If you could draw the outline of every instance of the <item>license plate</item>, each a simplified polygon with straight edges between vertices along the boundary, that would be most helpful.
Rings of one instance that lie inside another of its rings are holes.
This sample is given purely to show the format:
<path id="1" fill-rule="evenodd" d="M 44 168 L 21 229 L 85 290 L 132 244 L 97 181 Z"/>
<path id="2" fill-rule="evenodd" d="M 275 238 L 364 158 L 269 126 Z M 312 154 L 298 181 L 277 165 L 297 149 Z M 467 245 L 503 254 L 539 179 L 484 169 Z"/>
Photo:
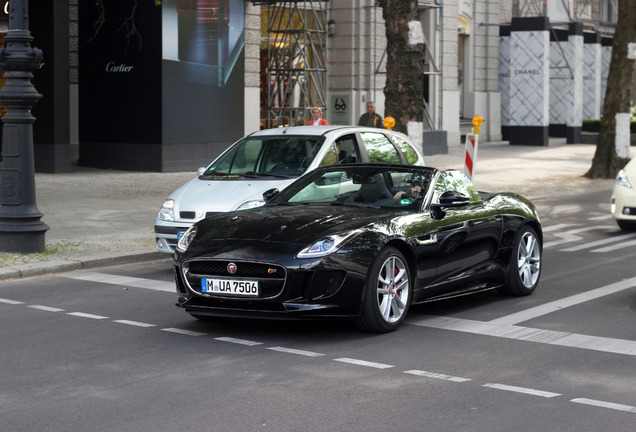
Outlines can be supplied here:
<path id="1" fill-rule="evenodd" d="M 201 280 L 202 288 L 202 293 L 209 293 L 240 296 L 255 297 L 259 295 L 258 281 L 239 280 L 229 279 L 205 278 Z"/>

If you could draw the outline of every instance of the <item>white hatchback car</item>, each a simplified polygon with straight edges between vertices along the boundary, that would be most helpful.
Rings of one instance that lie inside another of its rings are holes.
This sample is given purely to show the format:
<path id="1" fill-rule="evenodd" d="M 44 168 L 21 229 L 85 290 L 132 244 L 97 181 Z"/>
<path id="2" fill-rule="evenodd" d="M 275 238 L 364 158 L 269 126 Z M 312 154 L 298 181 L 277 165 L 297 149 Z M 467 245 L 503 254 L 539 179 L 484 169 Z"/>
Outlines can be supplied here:
<path id="1" fill-rule="evenodd" d="M 274 188 L 283 189 L 301 175 L 320 166 L 342 163 L 392 163 L 424 166 L 424 159 L 421 150 L 411 143 L 408 137 L 398 132 L 382 129 L 348 126 L 301 126 L 262 130 L 249 135 L 234 143 L 208 166 L 198 170 L 198 176 L 184 185 L 168 197 L 159 211 L 154 225 L 156 246 L 160 252 L 172 253 L 181 235 L 195 222 L 216 213 L 257 207 L 264 204 L 263 193 Z"/>
<path id="2" fill-rule="evenodd" d="M 632 158 L 624 168 L 617 173 L 616 182 L 613 189 L 611 201 L 611 214 L 616 220 L 619 227 L 625 230 L 636 230 L 636 159 Z M 632 152 L 632 157 L 635 155 Z"/>

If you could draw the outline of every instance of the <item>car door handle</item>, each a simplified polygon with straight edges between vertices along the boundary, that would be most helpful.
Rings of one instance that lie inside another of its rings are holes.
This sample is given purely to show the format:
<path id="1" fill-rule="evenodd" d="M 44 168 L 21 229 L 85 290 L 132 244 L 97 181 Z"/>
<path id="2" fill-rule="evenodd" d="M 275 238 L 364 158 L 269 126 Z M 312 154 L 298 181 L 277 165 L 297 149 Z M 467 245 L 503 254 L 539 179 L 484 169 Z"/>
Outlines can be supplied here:
<path id="1" fill-rule="evenodd" d="M 416 241 L 418 245 L 429 245 L 437 243 L 437 234 L 431 234 L 431 235 L 423 237 L 424 238 L 417 238 Z"/>

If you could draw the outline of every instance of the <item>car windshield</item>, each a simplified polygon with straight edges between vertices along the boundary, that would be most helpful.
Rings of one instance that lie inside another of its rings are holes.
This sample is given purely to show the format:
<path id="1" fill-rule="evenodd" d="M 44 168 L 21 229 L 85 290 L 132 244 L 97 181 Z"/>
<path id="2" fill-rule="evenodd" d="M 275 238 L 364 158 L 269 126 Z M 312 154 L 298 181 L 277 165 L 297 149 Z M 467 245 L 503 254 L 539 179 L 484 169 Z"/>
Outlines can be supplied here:
<path id="1" fill-rule="evenodd" d="M 305 172 L 316 156 L 325 138 L 318 136 L 254 136 L 244 138 L 236 143 L 207 168 L 201 177 L 205 178 L 216 177 L 272 177 L 289 178 L 299 176 Z"/>
<path id="2" fill-rule="evenodd" d="M 420 208 L 427 194 L 431 193 L 430 189 L 431 181 L 437 170 L 433 168 L 421 167 L 412 167 L 404 168 L 384 166 L 350 166 L 326 169 L 321 169 L 310 173 L 295 182 L 269 201 L 267 205 L 300 204 L 325 205 L 351 205 L 383 208 L 416 210 Z"/>

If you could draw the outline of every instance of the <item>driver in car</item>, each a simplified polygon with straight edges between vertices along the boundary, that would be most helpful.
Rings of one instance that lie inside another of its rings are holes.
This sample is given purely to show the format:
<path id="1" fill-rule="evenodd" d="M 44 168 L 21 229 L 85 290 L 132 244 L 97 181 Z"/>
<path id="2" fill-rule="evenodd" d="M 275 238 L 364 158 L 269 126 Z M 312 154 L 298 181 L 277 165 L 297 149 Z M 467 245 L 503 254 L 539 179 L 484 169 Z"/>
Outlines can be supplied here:
<path id="1" fill-rule="evenodd" d="M 410 193 L 402 190 L 397 192 L 394 196 L 394 199 L 401 199 L 405 198 L 409 199 L 416 199 L 421 196 L 423 183 L 421 178 L 419 176 L 415 176 L 410 180 L 411 184 Z"/>

